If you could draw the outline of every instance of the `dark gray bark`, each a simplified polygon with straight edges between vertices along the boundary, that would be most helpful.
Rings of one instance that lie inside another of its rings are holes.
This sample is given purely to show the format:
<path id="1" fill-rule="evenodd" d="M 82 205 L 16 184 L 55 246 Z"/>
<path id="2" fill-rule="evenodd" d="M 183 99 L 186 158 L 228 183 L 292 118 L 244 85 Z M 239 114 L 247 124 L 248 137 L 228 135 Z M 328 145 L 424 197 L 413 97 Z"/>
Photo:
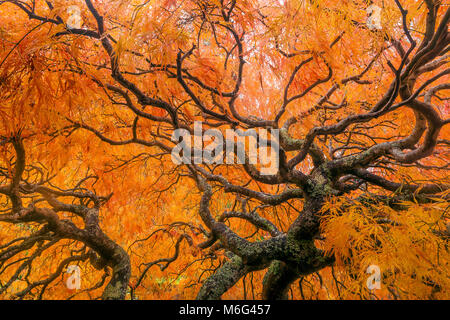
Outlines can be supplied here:
<path id="1" fill-rule="evenodd" d="M 197 300 L 219 300 L 224 293 L 238 282 L 248 271 L 243 262 L 241 258 L 235 255 L 228 261 L 223 265 L 212 275 L 205 281 L 200 290 L 197 296 Z"/>
<path id="2" fill-rule="evenodd" d="M 295 281 L 299 276 L 295 269 L 291 268 L 285 263 L 281 261 L 274 261 L 269 268 L 264 278 L 263 283 L 263 291 L 262 295 L 264 300 L 288 300 L 288 291 L 291 283 Z"/>
<path id="3" fill-rule="evenodd" d="M 111 260 L 110 264 L 112 268 L 112 276 L 104 291 L 102 295 L 102 300 L 122 300 L 125 298 L 131 273 L 131 269 L 130 260 L 128 255 L 122 247 L 116 245 L 115 253 Z"/>

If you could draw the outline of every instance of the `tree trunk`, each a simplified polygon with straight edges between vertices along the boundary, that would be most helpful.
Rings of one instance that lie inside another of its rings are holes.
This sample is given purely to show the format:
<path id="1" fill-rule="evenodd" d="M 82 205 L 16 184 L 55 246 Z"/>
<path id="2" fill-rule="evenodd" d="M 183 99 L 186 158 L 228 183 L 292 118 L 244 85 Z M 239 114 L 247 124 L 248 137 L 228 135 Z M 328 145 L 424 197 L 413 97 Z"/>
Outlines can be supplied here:
<path id="1" fill-rule="evenodd" d="M 274 261 L 269 268 L 264 278 L 263 283 L 263 300 L 288 300 L 288 291 L 292 282 L 293 282 L 300 276 L 295 270 L 291 268 L 285 263 L 281 261 Z"/>
<path id="2" fill-rule="evenodd" d="M 234 286 L 247 272 L 247 269 L 243 263 L 241 258 L 237 256 L 233 256 L 233 258 L 228 261 L 222 266 L 212 275 L 205 281 L 200 290 L 197 296 L 197 300 L 220 300 L 222 295 L 230 288 Z"/>
<path id="3" fill-rule="evenodd" d="M 131 269 L 130 260 L 128 255 L 122 247 L 116 245 L 115 253 L 109 263 L 112 268 L 113 273 L 111 279 L 107 285 L 102 295 L 102 300 L 121 300 L 125 299 L 127 291 L 129 281 L 131 273 Z"/>

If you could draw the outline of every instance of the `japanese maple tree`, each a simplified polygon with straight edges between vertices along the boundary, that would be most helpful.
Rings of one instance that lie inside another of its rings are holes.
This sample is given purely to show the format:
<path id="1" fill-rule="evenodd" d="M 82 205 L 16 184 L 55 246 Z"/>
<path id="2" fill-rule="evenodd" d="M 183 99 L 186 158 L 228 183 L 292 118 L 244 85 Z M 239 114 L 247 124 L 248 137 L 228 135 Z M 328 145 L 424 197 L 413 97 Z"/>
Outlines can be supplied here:
<path id="1" fill-rule="evenodd" d="M 69 0 L 0 0 L 0 229 L 0 297 L 28 299 L 194 299 L 246 298 L 251 299 L 448 299 L 450 290 L 449 247 L 449 181 L 450 5 L 442 0 L 337 1 L 327 0 L 148 0 Z M 224 145 L 228 142 L 206 135 L 254 129 L 258 151 L 263 152 L 265 140 L 279 134 L 276 156 L 254 163 L 250 148 L 244 149 L 244 161 L 217 162 L 191 161 L 213 141 Z M 203 143 L 188 146 L 193 153 L 181 163 L 174 161 L 172 151 L 180 142 L 177 132 L 204 137 Z M 82 287 L 75 291 L 66 287 L 67 269 L 71 264 L 81 267 Z M 369 270 L 379 270 L 381 287 L 368 286 Z M 272 134 L 262 139 L 260 131 L 265 129 Z M 277 165 L 267 170 L 268 161 Z"/>

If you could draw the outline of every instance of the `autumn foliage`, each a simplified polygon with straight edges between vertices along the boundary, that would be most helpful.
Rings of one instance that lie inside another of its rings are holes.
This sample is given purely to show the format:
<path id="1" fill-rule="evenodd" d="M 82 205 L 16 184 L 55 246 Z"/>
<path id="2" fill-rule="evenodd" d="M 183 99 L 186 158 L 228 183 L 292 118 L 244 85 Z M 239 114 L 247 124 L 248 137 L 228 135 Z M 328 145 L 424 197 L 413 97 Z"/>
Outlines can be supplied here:
<path id="1" fill-rule="evenodd" d="M 0 299 L 444 299 L 450 299 L 450 198 L 448 168 L 450 157 L 450 4 L 443 0 L 389 0 L 385 1 L 285 0 L 110 0 L 0 0 Z M 195 121 L 202 121 L 203 130 L 252 129 L 278 129 L 281 136 L 277 170 L 267 175 L 261 174 L 262 164 L 174 164 L 170 152 L 177 143 L 172 136 L 177 128 L 193 133 Z M 68 289 L 69 265 L 80 267 L 81 288 Z M 367 287 L 369 266 L 377 266 L 381 272 L 380 289 Z M 367 24 L 370 5 L 380 8 L 380 28 Z"/>

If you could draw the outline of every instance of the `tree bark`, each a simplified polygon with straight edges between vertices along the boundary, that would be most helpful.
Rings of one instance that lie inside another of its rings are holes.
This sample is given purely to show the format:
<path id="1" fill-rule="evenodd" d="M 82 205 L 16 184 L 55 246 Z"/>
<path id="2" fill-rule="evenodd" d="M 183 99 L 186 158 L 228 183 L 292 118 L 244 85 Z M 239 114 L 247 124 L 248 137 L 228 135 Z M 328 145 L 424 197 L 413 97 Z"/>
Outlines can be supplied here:
<path id="1" fill-rule="evenodd" d="M 107 285 L 102 295 L 102 300 L 121 300 L 125 299 L 131 274 L 131 267 L 130 260 L 128 255 L 122 247 L 116 245 L 114 256 L 112 258 L 109 263 L 112 268 L 112 275 L 111 279 Z"/>
<path id="2" fill-rule="evenodd" d="M 264 278 L 263 283 L 263 300 L 288 300 L 288 291 L 292 282 L 293 282 L 300 276 L 295 269 L 291 268 L 285 263 L 281 261 L 274 261 L 269 268 Z"/>
<path id="3" fill-rule="evenodd" d="M 222 295 L 229 289 L 235 285 L 248 271 L 243 262 L 241 258 L 236 255 L 224 264 L 213 274 L 205 281 L 200 290 L 197 296 L 197 300 L 220 300 Z"/>

